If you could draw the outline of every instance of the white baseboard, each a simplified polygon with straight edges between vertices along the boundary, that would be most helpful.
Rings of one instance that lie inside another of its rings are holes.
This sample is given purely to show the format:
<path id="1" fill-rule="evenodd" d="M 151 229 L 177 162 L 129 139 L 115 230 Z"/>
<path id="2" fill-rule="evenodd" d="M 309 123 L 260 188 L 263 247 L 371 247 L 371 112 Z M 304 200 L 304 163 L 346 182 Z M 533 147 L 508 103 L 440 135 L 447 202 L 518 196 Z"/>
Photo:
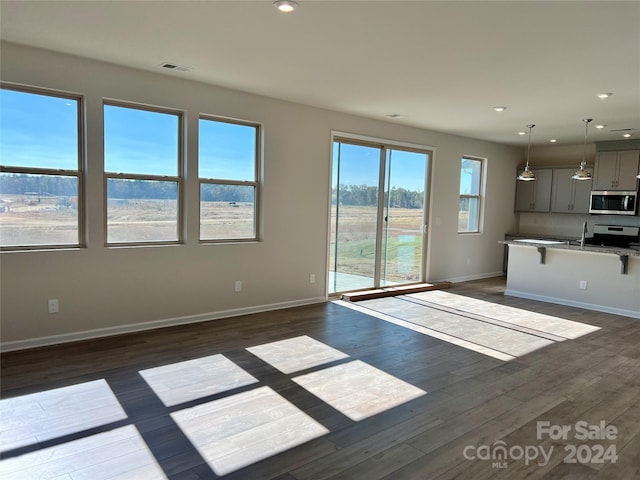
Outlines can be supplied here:
<path id="1" fill-rule="evenodd" d="M 506 274 L 502 271 L 497 272 L 485 273 L 458 277 L 448 278 L 440 280 L 438 281 L 447 281 L 453 283 L 457 283 L 469 281 L 476 280 L 491 278 L 496 277 L 503 276 Z"/>
<path id="2" fill-rule="evenodd" d="M 619 315 L 633 318 L 640 319 L 640 312 L 612 307 L 575 301 L 566 299 L 552 297 L 543 295 L 539 295 L 520 291 L 507 289 L 505 291 L 505 295 L 534 300 L 563 305 L 581 308 L 589 310 L 597 311 Z"/>
<path id="3" fill-rule="evenodd" d="M 322 303 L 328 300 L 324 297 L 315 297 L 300 300 L 227 310 L 195 315 L 163 319 L 148 322 L 124 325 L 42 337 L 0 343 L 0 351 L 5 352 L 47 346 L 118 335 L 174 326 L 209 321 L 293 307 Z"/>

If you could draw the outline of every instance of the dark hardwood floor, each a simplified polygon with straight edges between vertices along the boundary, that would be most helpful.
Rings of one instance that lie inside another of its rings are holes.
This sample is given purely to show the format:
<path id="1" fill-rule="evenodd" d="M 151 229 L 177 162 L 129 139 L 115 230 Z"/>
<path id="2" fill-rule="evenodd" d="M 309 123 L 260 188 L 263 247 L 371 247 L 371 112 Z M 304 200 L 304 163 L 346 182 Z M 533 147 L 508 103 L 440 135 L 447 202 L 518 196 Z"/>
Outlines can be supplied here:
<path id="1" fill-rule="evenodd" d="M 434 292 L 354 304 L 327 303 L 51 347 L 1 354 L 1 444 L 0 478 L 49 478 L 76 480 L 81 478 L 258 479 L 300 480 L 313 479 L 519 479 L 523 478 L 640 479 L 640 320 L 504 296 L 504 278 L 454 284 L 445 297 Z M 411 329 L 406 320 L 420 324 Z M 584 432 L 598 438 L 582 438 Z"/>

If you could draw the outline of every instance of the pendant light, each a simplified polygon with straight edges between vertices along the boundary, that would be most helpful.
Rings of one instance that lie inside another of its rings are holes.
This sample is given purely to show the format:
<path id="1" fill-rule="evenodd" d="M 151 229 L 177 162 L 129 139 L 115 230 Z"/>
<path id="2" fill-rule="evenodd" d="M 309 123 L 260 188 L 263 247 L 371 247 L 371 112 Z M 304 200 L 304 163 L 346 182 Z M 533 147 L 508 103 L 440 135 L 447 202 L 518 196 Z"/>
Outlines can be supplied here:
<path id="1" fill-rule="evenodd" d="M 579 168 L 575 172 L 572 177 L 572 179 L 579 180 L 592 180 L 592 175 L 590 171 L 586 169 L 586 154 L 587 136 L 589 123 L 593 120 L 591 119 L 582 119 L 585 124 L 585 136 L 584 143 L 583 156 L 582 161 Z"/>
<path id="2" fill-rule="evenodd" d="M 530 168 L 529 163 L 531 140 L 531 129 L 536 125 L 530 124 L 526 126 L 529 130 L 529 138 L 528 143 L 526 164 L 524 170 L 518 175 L 517 179 L 521 181 L 532 181 L 536 180 L 535 174 Z"/>

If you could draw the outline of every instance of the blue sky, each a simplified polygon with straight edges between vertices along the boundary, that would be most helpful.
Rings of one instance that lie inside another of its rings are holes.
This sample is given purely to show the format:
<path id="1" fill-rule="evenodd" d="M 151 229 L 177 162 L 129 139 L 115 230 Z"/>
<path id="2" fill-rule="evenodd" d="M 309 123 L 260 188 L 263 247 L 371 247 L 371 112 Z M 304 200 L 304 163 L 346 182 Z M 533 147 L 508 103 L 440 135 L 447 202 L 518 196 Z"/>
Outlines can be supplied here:
<path id="1" fill-rule="evenodd" d="M 335 170 L 340 159 L 340 184 L 347 185 L 358 185 L 379 186 L 380 152 L 379 148 L 340 143 L 340 151 L 338 155 L 338 144 L 334 142 L 334 182 L 335 180 Z M 425 154 L 395 150 L 391 151 L 391 187 L 403 188 L 413 191 L 425 191 Z"/>
<path id="2" fill-rule="evenodd" d="M 241 180 L 251 181 L 255 180 L 255 164 L 256 132 L 255 127 L 214 121 L 206 119 L 200 119 L 199 124 L 199 176 L 205 178 Z"/>
<path id="3" fill-rule="evenodd" d="M 179 115 L 161 113 L 110 105 L 104 105 L 104 169 L 108 172 L 117 172 L 137 174 L 179 176 L 178 163 L 179 143 L 178 145 Z"/>
<path id="4" fill-rule="evenodd" d="M 22 92 L 0 88 L 0 164 L 9 166 L 74 170 L 78 168 L 78 104 L 76 100 Z M 178 176 L 178 149 L 179 115 L 108 105 L 104 105 L 105 171 L 137 174 Z M 255 180 L 255 127 L 201 119 L 199 123 L 200 132 L 199 139 L 199 173 L 201 177 L 231 180 Z"/>
<path id="5" fill-rule="evenodd" d="M 1 89 L 0 94 L 0 164 L 13 166 L 75 170 L 78 164 L 77 147 L 77 126 L 78 104 L 76 100 Z M 110 105 L 104 105 L 105 171 L 135 174 L 178 176 L 178 149 L 179 115 Z M 255 154 L 256 142 L 255 127 L 206 119 L 199 119 L 199 177 L 229 180 L 255 180 Z M 379 170 L 379 148 L 342 144 L 341 159 L 341 184 L 378 186 Z M 391 165 L 392 186 L 424 192 L 425 155 L 393 149 Z M 337 150 L 334 150 L 334 161 L 337 165 Z"/>
<path id="6" fill-rule="evenodd" d="M 462 159 L 461 164 L 460 194 L 479 194 L 480 184 L 481 162 L 477 160 Z"/>
<path id="7" fill-rule="evenodd" d="M 67 169 L 74 170 L 78 168 L 77 102 L 75 100 L 41 95 L 28 94 L 0 88 L 0 164 L 26 167 Z"/>

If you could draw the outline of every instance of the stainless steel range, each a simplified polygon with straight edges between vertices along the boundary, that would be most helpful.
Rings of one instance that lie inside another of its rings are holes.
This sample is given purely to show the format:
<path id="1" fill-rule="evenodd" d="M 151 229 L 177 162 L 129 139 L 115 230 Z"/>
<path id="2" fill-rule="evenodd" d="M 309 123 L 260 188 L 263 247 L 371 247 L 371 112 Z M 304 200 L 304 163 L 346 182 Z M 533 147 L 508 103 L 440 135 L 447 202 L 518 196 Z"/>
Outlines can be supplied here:
<path id="1" fill-rule="evenodd" d="M 611 225 L 595 224 L 592 242 L 595 245 L 629 248 L 639 244 L 640 242 L 640 227 L 632 226 L 621 226 Z"/>

